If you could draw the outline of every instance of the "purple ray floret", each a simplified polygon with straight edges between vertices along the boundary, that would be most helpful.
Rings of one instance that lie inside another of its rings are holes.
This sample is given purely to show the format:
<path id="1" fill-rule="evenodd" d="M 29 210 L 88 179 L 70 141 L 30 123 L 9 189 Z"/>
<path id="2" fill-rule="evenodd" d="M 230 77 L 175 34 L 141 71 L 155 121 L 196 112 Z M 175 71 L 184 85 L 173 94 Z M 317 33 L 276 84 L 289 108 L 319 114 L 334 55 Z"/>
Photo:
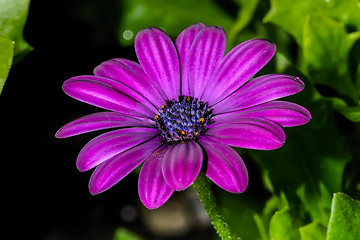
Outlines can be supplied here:
<path id="1" fill-rule="evenodd" d="M 155 28 L 142 29 L 137 35 L 135 41 L 135 49 L 139 63 L 124 59 L 112 59 L 102 63 L 94 69 L 94 75 L 77 76 L 66 81 L 63 86 L 64 93 L 78 100 L 108 110 L 82 117 L 63 126 L 56 134 L 59 139 L 103 129 L 114 129 L 91 140 L 80 152 L 77 161 L 77 166 L 80 171 L 85 171 L 95 168 L 89 183 L 89 189 L 92 194 L 98 194 L 112 187 L 143 162 L 138 185 L 140 199 L 147 208 L 152 209 L 158 208 L 167 201 L 174 191 L 184 190 L 194 182 L 200 171 L 205 171 L 206 176 L 221 188 L 233 193 L 241 193 L 246 189 L 248 182 L 248 174 L 243 160 L 230 146 L 253 149 L 269 150 L 281 147 L 285 141 L 285 134 L 282 128 L 306 124 L 312 117 L 307 110 L 299 105 L 277 99 L 300 92 L 304 88 L 304 84 L 298 77 L 276 74 L 271 74 L 252 78 L 275 54 L 276 48 L 273 43 L 262 39 L 252 39 L 240 44 L 225 55 L 226 36 L 222 28 L 199 23 L 189 27 L 180 34 L 174 43 L 162 30 Z"/>

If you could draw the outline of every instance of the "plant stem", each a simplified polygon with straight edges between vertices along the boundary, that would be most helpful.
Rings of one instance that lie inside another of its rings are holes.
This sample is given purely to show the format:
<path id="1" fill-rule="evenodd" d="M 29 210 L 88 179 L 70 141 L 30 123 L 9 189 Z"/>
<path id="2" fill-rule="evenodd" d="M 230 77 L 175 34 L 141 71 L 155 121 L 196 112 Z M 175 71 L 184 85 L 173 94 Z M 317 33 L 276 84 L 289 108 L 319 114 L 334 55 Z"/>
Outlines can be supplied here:
<path id="1" fill-rule="evenodd" d="M 194 186 L 201 201 L 217 233 L 221 238 L 223 240 L 240 240 L 240 237 L 237 237 L 231 230 L 229 226 L 225 221 L 219 210 L 217 208 L 215 199 L 211 191 L 210 187 L 210 183 L 209 179 L 205 176 L 203 172 L 200 173 L 195 182 L 194 181 Z"/>

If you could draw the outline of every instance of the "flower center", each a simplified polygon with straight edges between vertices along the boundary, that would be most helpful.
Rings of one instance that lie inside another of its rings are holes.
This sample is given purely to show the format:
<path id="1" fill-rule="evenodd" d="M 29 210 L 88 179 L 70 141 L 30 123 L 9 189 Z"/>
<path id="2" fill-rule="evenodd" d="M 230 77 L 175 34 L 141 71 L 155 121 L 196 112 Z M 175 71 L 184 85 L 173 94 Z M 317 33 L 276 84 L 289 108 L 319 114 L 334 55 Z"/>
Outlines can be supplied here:
<path id="1" fill-rule="evenodd" d="M 159 114 L 155 114 L 155 121 L 160 133 L 163 140 L 167 142 L 182 142 L 189 139 L 196 139 L 200 135 L 206 132 L 208 125 L 212 123 L 211 121 L 212 115 L 212 109 L 208 107 L 208 104 L 201 101 L 197 103 L 197 99 L 189 96 L 185 96 L 179 95 L 178 101 L 172 100 L 166 102 L 166 105 L 162 105 L 159 110 Z"/>

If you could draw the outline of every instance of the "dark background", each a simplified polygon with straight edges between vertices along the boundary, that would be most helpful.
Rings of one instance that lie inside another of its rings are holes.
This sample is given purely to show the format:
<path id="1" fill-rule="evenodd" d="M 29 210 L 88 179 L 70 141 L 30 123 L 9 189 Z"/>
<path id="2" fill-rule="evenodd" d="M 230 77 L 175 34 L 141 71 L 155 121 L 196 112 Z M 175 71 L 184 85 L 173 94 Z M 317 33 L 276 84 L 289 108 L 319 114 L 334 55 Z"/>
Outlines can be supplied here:
<path id="1" fill-rule="evenodd" d="M 64 124 L 78 117 L 99 110 L 94 107 L 78 102 L 68 97 L 62 92 L 61 85 L 66 79 L 76 75 L 91 74 L 93 68 L 104 60 L 118 56 L 129 57 L 133 54 L 132 49 L 121 48 L 117 42 L 114 27 L 100 22 L 94 25 L 87 24 L 76 14 L 83 1 L 32 1 L 24 34 L 25 38 L 35 49 L 12 68 L 0 99 L 1 118 L 2 156 L 1 180 L 2 184 L 2 198 L 6 198 L 3 206 L 6 225 L 12 239 L 111 239 L 115 228 L 123 224 L 120 215 L 121 206 L 136 203 L 138 198 L 136 181 L 137 177 L 132 174 L 105 195 L 91 196 L 87 188 L 90 172 L 80 174 L 75 165 L 77 154 L 83 145 L 92 137 L 88 135 L 71 139 L 59 140 L 54 137 L 55 132 Z M 121 11 L 117 6 L 109 9 L 115 11 Z M 100 18 L 110 22 L 112 18 Z M 115 13 L 106 16 L 117 16 Z"/>
<path id="2" fill-rule="evenodd" d="M 87 141 L 98 134 L 89 134 L 69 139 L 55 139 L 54 134 L 62 125 L 81 116 L 98 111 L 96 107 L 81 103 L 65 95 L 61 88 L 63 81 L 76 75 L 91 74 L 94 67 L 103 61 L 116 57 L 121 57 L 136 60 L 133 48 L 125 48 L 120 46 L 116 37 L 116 29 L 121 17 L 121 6 L 118 1 L 81 1 L 32 1 L 24 33 L 25 39 L 35 48 L 27 56 L 12 67 L 0 99 L 1 119 L 0 131 L 3 142 L 1 149 L 2 156 L 1 180 L 2 184 L 3 212 L 2 216 L 6 224 L 3 236 L 12 236 L 8 239 L 42 239 L 46 240 L 59 239 L 112 239 L 116 228 L 122 226 L 132 229 L 147 239 L 158 238 L 146 229 L 138 212 L 131 221 L 122 219 L 121 214 L 124 206 L 141 207 L 138 199 L 136 174 L 131 174 L 104 194 L 93 196 L 88 191 L 87 184 L 92 171 L 80 174 L 75 165 L 77 154 Z M 105 14 L 92 16 L 95 21 L 91 24 L 82 17 L 82 6 L 90 3 L 105 10 L 99 12 Z M 194 230 L 178 239 L 186 239 L 186 235 L 196 236 L 198 231 Z M 203 230 L 212 233 L 212 228 Z"/>
<path id="3" fill-rule="evenodd" d="M 115 229 L 122 226 L 133 230 L 146 239 L 166 239 L 151 232 L 144 224 L 144 219 L 138 211 L 132 220 L 125 220 L 121 214 L 126 206 L 135 207 L 136 211 L 143 208 L 138 198 L 137 187 L 137 174 L 131 174 L 104 194 L 93 196 L 89 193 L 87 185 L 92 171 L 81 173 L 77 170 L 75 163 L 78 152 L 90 139 L 99 133 L 88 134 L 67 139 L 55 139 L 54 134 L 61 126 L 81 116 L 99 111 L 97 108 L 77 101 L 65 95 L 61 88 L 63 82 L 70 77 L 85 74 L 91 74 L 94 67 L 103 61 L 116 57 L 126 58 L 136 60 L 133 47 L 127 48 L 120 46 L 116 37 L 117 26 L 121 20 L 121 1 L 32 1 L 24 33 L 25 39 L 35 48 L 27 56 L 12 67 L 0 99 L 1 118 L 0 131 L 2 140 L 1 149 L 1 175 L 3 207 L 2 216 L 6 223 L 4 235 L 13 236 L 8 239 L 39 239 L 44 240 L 101 239 L 112 240 Z M 173 239 L 210 239 L 215 231 L 207 225 L 203 227 L 194 227 L 178 237 L 172 236 L 167 237 Z M 83 5 L 90 3 L 105 10 L 92 16 L 92 22 L 83 17 Z M 175 193 L 173 199 L 182 199 L 181 194 Z M 249 171 L 253 167 L 248 165 Z"/>

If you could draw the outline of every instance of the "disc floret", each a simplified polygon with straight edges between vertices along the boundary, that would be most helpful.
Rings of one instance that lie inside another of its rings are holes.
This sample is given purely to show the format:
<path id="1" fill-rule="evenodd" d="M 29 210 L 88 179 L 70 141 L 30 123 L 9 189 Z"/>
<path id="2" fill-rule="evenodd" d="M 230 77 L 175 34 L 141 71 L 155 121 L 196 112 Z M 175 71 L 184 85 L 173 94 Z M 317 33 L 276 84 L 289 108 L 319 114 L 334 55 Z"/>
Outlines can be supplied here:
<path id="1" fill-rule="evenodd" d="M 161 105 L 159 109 L 159 114 L 156 114 L 154 118 L 157 126 L 161 135 L 162 139 L 167 142 L 181 142 L 192 139 L 197 139 L 201 134 L 205 133 L 208 125 L 211 124 L 212 113 L 212 109 L 208 105 L 208 104 L 191 97 L 192 96 L 185 96 L 179 95 L 177 102 L 174 99 L 170 101 L 168 100 L 165 105 Z"/>

